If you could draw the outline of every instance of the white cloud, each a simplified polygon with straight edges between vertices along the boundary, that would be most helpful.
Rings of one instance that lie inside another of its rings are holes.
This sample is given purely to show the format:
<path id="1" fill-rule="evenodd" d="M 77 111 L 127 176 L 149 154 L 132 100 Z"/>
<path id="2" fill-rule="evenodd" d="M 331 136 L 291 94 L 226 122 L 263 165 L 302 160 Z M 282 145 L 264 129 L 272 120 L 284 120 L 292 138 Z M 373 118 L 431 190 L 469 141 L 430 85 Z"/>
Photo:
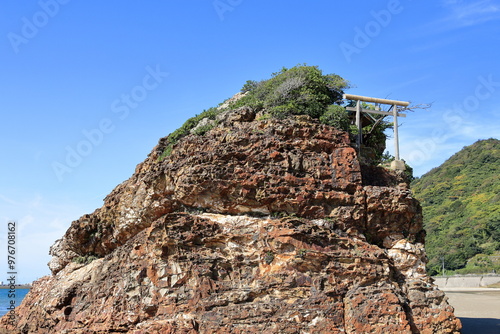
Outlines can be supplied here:
<path id="1" fill-rule="evenodd" d="M 498 138 L 500 131 L 500 112 L 493 111 L 487 115 L 489 117 L 481 117 L 477 114 L 473 117 L 467 119 L 463 119 L 459 126 L 452 126 L 444 121 L 441 117 L 446 110 L 437 110 L 431 115 L 423 115 L 410 119 L 401 127 L 399 132 L 400 136 L 400 152 L 401 158 L 407 161 L 414 169 L 414 175 L 419 176 L 438 166 L 465 146 L 471 145 L 479 139 Z M 394 139 L 392 138 L 387 141 L 387 147 L 390 153 L 393 154 Z"/>
<path id="2" fill-rule="evenodd" d="M 500 20 L 500 4 L 496 4 L 493 0 L 464 1 L 460 0 L 443 0 L 441 2 L 444 13 L 436 20 L 428 22 L 416 27 L 414 31 L 416 35 L 426 36 L 439 34 L 466 27 L 473 27 L 491 21 Z M 453 37 L 448 36 L 437 43 L 432 41 L 428 42 L 420 46 L 415 46 L 413 51 L 423 51 L 436 48 L 446 44 L 454 43 L 463 36 Z"/>
<path id="3" fill-rule="evenodd" d="M 430 79 L 428 78 L 432 78 L 432 74 L 427 74 L 422 76 L 405 81 L 400 82 L 395 85 L 387 87 L 385 91 L 397 91 L 401 89 L 406 87 L 411 86 L 416 83 L 424 81 Z"/>
<path id="4" fill-rule="evenodd" d="M 19 273 L 18 282 L 26 283 L 43 276 L 51 273 L 47 265 L 50 259 L 49 250 L 51 245 L 59 238 L 61 238 L 65 231 L 65 229 L 61 229 L 59 230 L 49 230 L 45 232 L 32 233 L 19 236 L 17 260 L 19 266 L 18 275 Z"/>
<path id="5" fill-rule="evenodd" d="M 70 203 L 55 199 L 48 199 L 42 195 L 36 194 L 29 198 L 20 200 L 11 196 L 0 195 L 0 211 L 3 215 L 0 221 L 0 244 L 5 244 L 7 236 L 7 221 L 17 221 L 17 245 L 19 282 L 28 282 L 50 273 L 47 264 L 50 258 L 48 254 L 50 246 L 58 239 L 62 237 L 73 220 L 79 218 L 83 210 Z M 6 249 L 0 246 L 0 259 L 6 257 Z"/>
<path id="6" fill-rule="evenodd" d="M 443 2 L 444 7 L 452 12 L 442 20 L 442 23 L 448 23 L 455 27 L 471 26 L 474 25 L 481 24 L 488 21 L 500 19 L 500 5 L 495 3 L 491 0 L 481 0 L 472 2 L 459 0 L 447 0 Z"/>
<path id="7" fill-rule="evenodd" d="M 458 42 L 463 40 L 463 36 L 458 35 L 456 36 L 449 36 L 448 36 L 435 40 L 430 41 L 426 39 L 424 43 L 418 44 L 408 44 L 408 51 L 412 53 L 420 53 L 444 48 L 450 45 Z"/>
<path id="8" fill-rule="evenodd" d="M 19 203 L 4 195 L 0 194 L 0 200 L 1 200 L 6 203 L 12 205 L 17 205 L 15 206 L 19 205 Z"/>

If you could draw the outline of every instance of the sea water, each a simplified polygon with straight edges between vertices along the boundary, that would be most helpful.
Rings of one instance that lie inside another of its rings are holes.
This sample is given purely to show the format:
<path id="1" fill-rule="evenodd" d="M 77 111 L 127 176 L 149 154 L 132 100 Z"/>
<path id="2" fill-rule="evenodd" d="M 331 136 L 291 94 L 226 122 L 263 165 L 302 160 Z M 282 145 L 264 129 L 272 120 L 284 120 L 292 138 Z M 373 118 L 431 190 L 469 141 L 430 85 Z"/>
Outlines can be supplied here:
<path id="1" fill-rule="evenodd" d="M 12 298 L 9 297 L 9 289 L 0 289 L 0 316 L 1 316 L 5 315 L 8 311 L 8 307 L 10 306 Z M 14 297 L 16 307 L 19 306 L 26 295 L 29 291 L 29 289 L 15 289 L 15 299 Z"/>

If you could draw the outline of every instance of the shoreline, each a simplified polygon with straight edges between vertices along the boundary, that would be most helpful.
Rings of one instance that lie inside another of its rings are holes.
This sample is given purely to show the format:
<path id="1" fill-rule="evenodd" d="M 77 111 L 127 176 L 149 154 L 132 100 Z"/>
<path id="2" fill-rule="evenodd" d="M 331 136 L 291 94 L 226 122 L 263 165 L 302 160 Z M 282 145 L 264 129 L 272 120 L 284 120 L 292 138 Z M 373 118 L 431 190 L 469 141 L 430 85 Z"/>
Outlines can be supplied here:
<path id="1" fill-rule="evenodd" d="M 462 334 L 495 334 L 500 333 L 500 288 L 482 288 L 478 287 L 472 288 L 455 287 L 453 288 L 440 288 L 445 294 L 448 299 L 449 304 L 454 308 L 454 314 L 459 318 L 463 325 Z"/>
<path id="2" fill-rule="evenodd" d="M 30 284 L 21 284 L 19 285 L 14 285 L 14 289 L 31 289 L 32 287 L 32 285 Z M 0 289 L 11 289 L 11 286 L 9 285 L 0 285 Z"/>
<path id="3" fill-rule="evenodd" d="M 500 288 L 479 287 L 478 287 L 443 287 L 445 288 L 440 288 L 438 289 L 446 293 L 447 292 L 500 292 Z"/>

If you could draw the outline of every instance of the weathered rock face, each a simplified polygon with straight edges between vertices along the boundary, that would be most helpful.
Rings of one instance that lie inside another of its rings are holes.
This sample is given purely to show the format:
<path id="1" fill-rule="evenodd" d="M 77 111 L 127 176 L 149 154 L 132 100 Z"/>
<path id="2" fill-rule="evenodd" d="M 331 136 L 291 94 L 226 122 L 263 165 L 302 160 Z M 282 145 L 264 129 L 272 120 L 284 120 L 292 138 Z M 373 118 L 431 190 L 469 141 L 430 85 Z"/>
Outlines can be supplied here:
<path id="1" fill-rule="evenodd" d="M 49 265 L 54 275 L 38 280 L 17 311 L 17 327 L 9 327 L 5 317 L 0 324 L 0 333 L 372 333 L 459 333 L 460 325 L 444 295 L 425 273 L 424 235 L 419 205 L 400 178 L 382 169 L 362 169 L 346 133 L 316 123 L 306 117 L 283 120 L 256 120 L 253 111 L 243 108 L 228 115 L 221 124 L 202 136 L 188 136 L 180 141 L 166 160 L 157 160 L 166 145 L 163 139 L 131 178 L 117 187 L 106 199 L 102 208 L 73 222 L 63 238 L 51 248 L 52 259 Z M 101 257 L 88 264 L 79 264 L 73 261 L 91 255 Z"/>

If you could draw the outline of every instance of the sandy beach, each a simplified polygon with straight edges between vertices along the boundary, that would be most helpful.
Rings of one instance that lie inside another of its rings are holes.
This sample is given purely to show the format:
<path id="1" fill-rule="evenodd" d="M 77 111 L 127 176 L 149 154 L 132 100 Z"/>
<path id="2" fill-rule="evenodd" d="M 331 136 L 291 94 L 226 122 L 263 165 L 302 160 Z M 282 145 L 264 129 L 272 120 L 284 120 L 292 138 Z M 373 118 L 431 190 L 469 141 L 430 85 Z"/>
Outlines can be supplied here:
<path id="1" fill-rule="evenodd" d="M 462 322 L 463 327 L 462 334 L 500 334 L 500 289 L 476 288 L 449 288 L 443 290 L 449 298 L 449 302 L 455 309 L 455 314 L 459 317 Z"/>

